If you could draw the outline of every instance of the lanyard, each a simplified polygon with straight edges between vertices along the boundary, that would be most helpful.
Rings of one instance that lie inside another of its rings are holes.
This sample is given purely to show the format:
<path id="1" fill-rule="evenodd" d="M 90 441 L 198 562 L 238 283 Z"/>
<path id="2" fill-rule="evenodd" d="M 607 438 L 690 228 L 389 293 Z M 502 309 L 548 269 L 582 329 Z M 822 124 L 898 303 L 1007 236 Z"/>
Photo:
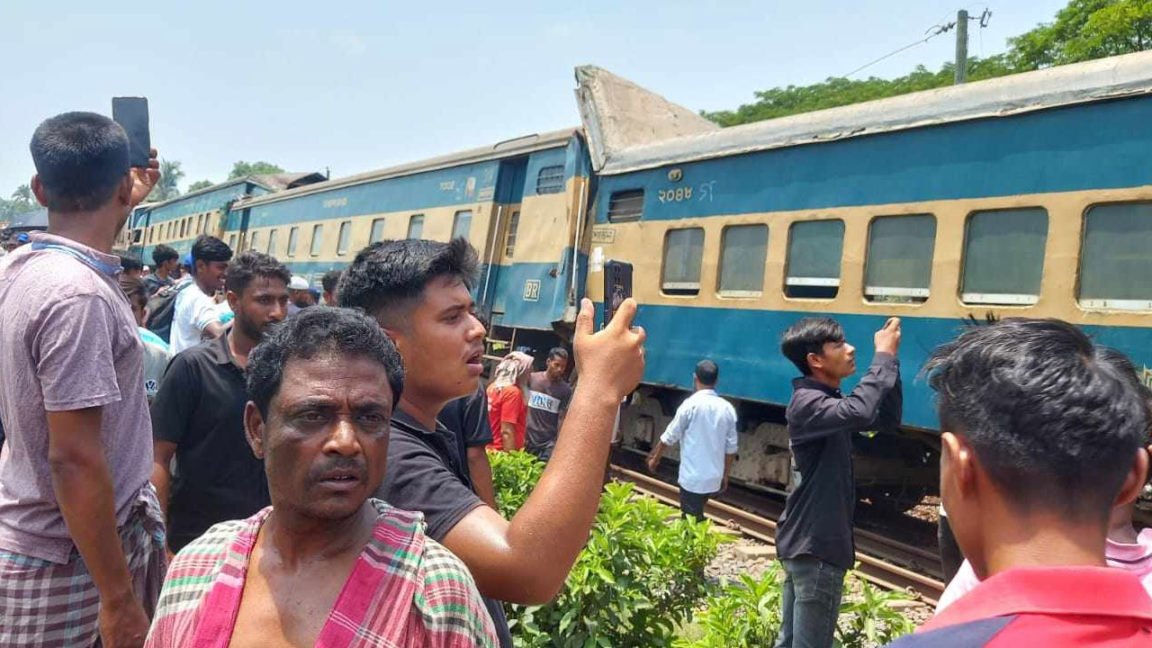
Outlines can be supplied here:
<path id="1" fill-rule="evenodd" d="M 97 271 L 109 276 L 114 276 L 122 271 L 122 267 L 118 263 L 114 265 L 100 261 L 74 249 L 63 245 L 48 243 L 38 241 L 30 244 L 32 250 L 45 250 L 68 254 Z"/>

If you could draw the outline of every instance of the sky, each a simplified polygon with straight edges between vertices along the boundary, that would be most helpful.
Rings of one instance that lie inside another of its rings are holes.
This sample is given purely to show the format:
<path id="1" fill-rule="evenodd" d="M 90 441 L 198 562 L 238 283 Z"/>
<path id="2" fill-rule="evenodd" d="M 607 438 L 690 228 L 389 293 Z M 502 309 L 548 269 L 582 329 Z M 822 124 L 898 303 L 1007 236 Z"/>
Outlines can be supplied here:
<path id="1" fill-rule="evenodd" d="M 964 5 L 963 0 L 700 0 L 464 3 L 451 0 L 433 3 L 356 0 L 251 2 L 246 0 L 154 3 L 0 0 L 0 176 L 0 197 L 6 197 L 35 172 L 26 146 L 34 129 L 44 118 L 73 109 L 110 113 L 112 96 L 146 96 L 149 100 L 152 142 L 163 158 L 181 161 L 185 174 L 180 189 L 197 180 L 224 181 L 236 160 L 267 160 L 291 171 L 329 171 L 337 177 L 580 124 L 573 93 L 575 66 L 595 64 L 694 110 L 732 109 L 752 101 L 757 90 L 839 76 L 924 37 L 928 29 L 955 19 L 956 10 L 993 11 L 987 29 L 970 24 L 970 55 L 985 56 L 1005 51 L 1006 39 L 1052 19 L 1067 0 L 998 0 Z M 954 57 L 954 38 L 950 32 L 898 54 L 854 76 L 898 77 L 921 63 L 933 69 Z"/>

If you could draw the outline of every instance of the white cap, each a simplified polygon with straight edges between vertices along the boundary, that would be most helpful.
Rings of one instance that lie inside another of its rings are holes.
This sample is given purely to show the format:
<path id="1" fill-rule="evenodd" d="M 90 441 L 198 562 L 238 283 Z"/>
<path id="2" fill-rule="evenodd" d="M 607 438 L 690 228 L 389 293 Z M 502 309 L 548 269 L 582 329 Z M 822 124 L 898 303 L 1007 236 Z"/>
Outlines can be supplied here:
<path id="1" fill-rule="evenodd" d="M 288 285 L 288 290 L 309 290 L 309 284 L 304 278 L 298 275 L 293 275 Z"/>

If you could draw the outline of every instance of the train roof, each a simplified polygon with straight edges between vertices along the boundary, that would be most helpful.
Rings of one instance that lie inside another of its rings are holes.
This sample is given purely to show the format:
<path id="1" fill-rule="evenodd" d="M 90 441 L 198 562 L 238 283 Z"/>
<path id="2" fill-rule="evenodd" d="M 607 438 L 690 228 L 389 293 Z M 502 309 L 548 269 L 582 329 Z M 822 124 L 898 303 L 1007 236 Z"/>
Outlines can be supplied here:
<path id="1" fill-rule="evenodd" d="M 726 128 L 718 128 L 692 112 L 634 84 L 592 65 L 576 68 L 577 98 L 595 170 L 605 176 L 679 163 L 977 119 L 1005 116 L 1063 106 L 1152 93 L 1152 51 L 1068 65 Z"/>
<path id="2" fill-rule="evenodd" d="M 326 180 L 325 176 L 317 172 L 284 172 L 275 174 L 263 174 L 249 175 L 219 183 L 174 197 L 165 201 L 141 204 L 137 209 L 144 211 L 149 211 L 231 186 L 246 183 L 250 183 L 261 187 L 271 192 L 276 192 Z"/>
<path id="3" fill-rule="evenodd" d="M 345 177 L 334 179 L 276 193 L 246 198 L 238 202 L 235 207 L 249 207 L 376 181 L 462 165 L 516 156 L 565 145 L 575 135 L 579 134 L 579 129 L 574 127 L 538 134 L 534 134 L 502 141 L 495 144 Z"/>

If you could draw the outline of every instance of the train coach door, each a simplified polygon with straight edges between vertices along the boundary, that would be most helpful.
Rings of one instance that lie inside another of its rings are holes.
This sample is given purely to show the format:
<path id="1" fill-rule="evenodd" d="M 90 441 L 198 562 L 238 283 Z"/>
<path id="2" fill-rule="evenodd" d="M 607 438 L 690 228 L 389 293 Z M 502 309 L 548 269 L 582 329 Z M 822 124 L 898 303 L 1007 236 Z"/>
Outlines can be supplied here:
<path id="1" fill-rule="evenodd" d="M 486 248 L 483 255 L 484 270 L 480 287 L 478 301 L 495 325 L 504 313 L 505 291 L 501 289 L 501 274 L 513 260 L 528 158 L 521 157 L 501 161 L 498 173 Z"/>

